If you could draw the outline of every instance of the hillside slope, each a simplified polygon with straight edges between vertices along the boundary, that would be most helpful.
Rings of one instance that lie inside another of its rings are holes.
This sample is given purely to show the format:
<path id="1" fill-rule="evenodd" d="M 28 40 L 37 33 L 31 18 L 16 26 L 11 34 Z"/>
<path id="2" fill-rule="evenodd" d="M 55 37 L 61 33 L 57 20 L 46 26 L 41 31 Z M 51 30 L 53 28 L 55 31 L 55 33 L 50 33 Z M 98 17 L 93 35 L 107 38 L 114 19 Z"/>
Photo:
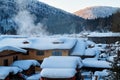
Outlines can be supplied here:
<path id="1" fill-rule="evenodd" d="M 86 31 L 91 31 L 106 32 L 110 31 L 115 32 L 120 32 L 120 8 L 111 7 L 101 6 L 96 6 L 94 7 L 89 7 L 78 11 L 73 14 L 75 14 L 85 19 L 85 21 L 83 25 L 84 27 L 82 28 Z"/>
<path id="2" fill-rule="evenodd" d="M 75 14 L 81 17 L 86 19 L 90 19 L 103 18 L 108 17 L 117 12 L 119 8 L 112 7 L 102 6 L 96 6 L 92 7 L 88 7 L 86 8 L 75 12 Z"/>
<path id="3" fill-rule="evenodd" d="M 42 34 L 39 32 L 43 32 L 43 34 L 47 32 L 51 34 L 57 34 L 72 33 L 74 32 L 74 28 L 78 27 L 77 28 L 78 32 L 79 31 L 83 28 L 81 28 L 81 23 L 83 20 L 83 19 L 77 16 L 67 12 L 60 9 L 55 8 L 44 3 L 40 2 L 37 0 L 0 0 L 0 33 L 3 34 L 25 34 L 26 32 L 32 34 Z"/>

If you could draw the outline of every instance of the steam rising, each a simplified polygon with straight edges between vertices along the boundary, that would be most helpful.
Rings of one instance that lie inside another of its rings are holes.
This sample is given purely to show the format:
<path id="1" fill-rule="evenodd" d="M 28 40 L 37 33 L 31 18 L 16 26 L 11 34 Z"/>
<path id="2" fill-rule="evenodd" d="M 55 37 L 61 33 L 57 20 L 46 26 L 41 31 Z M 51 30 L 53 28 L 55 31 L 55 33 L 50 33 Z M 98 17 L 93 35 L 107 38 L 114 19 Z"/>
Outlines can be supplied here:
<path id="1" fill-rule="evenodd" d="M 30 1 L 28 0 L 16 0 L 20 10 L 16 16 L 14 18 L 15 21 L 18 25 L 17 34 L 21 35 L 32 36 L 43 36 L 48 34 L 45 29 L 45 25 L 44 27 L 41 23 L 35 24 L 34 21 L 36 20 L 36 16 L 32 15 L 30 12 L 25 9 L 25 6 L 28 5 L 24 2 L 26 1 Z"/>
<path id="2" fill-rule="evenodd" d="M 47 35 L 46 30 L 45 30 L 43 25 L 40 23 L 39 22 L 36 26 L 34 23 L 35 19 L 36 19 L 34 15 L 32 15 L 27 11 L 23 10 L 25 11 L 20 11 L 16 17 L 14 19 L 18 25 L 19 27 L 18 31 L 17 29 L 17 34 L 21 35 L 34 36 L 38 36 Z"/>

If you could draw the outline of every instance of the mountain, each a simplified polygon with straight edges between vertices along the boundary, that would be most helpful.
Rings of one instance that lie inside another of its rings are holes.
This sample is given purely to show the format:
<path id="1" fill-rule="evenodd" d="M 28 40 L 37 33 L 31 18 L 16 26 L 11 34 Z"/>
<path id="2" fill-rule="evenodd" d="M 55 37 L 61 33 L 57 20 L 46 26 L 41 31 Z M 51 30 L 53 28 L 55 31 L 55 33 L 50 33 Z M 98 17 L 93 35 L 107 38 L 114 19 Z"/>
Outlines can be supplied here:
<path id="1" fill-rule="evenodd" d="M 92 7 L 89 7 L 75 12 L 74 14 L 75 14 L 85 19 L 85 21 L 83 25 L 83 30 L 88 31 L 92 31 L 105 32 L 109 31 L 114 32 L 120 32 L 120 8 L 113 7 L 101 6 L 96 6 Z"/>
<path id="2" fill-rule="evenodd" d="M 88 7 L 86 8 L 75 12 L 75 14 L 81 17 L 86 19 L 90 19 L 103 18 L 108 17 L 115 13 L 120 9 L 118 8 L 113 7 L 101 6 L 95 6 L 93 7 Z"/>
<path id="3" fill-rule="evenodd" d="M 75 32 L 80 32 L 82 30 L 82 26 L 81 25 L 84 21 L 85 20 L 75 15 L 62 10 L 51 6 L 41 2 L 37 0 L 0 0 L 0 33 L 3 34 L 24 34 L 28 33 L 33 34 L 40 34 L 40 32 L 43 32 L 45 34 L 47 32 L 51 34 L 59 34 L 70 33 L 74 33 L 76 28 L 77 31 Z"/>

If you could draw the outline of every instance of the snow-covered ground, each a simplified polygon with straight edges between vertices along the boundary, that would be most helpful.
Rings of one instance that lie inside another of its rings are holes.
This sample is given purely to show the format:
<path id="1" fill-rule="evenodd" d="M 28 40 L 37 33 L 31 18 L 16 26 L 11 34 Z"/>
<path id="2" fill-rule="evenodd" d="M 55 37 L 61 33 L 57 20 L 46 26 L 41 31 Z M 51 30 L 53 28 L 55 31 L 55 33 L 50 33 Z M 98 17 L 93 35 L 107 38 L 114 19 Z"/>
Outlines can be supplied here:
<path id="1" fill-rule="evenodd" d="M 52 56 L 44 59 L 43 63 L 41 64 L 41 68 L 43 69 L 41 72 L 30 76 L 26 76 L 26 80 L 33 79 L 39 80 L 41 76 L 52 78 L 64 77 L 63 78 L 73 77 L 76 72 L 76 68 L 88 67 L 89 68 L 101 68 L 105 69 L 107 68 L 111 68 L 110 64 L 112 63 L 117 54 L 116 53 L 119 49 L 120 51 L 120 45 L 119 41 L 114 44 L 101 44 L 103 43 L 98 44 L 85 38 L 78 38 L 79 35 L 78 34 L 76 38 L 69 36 L 62 36 L 64 37 L 58 36 L 44 37 L 27 37 L 21 36 L 23 37 L 17 36 L 2 36 L 4 35 L 0 36 L 0 44 L 2 44 L 0 47 L 0 52 L 1 52 L 7 49 L 8 50 L 12 50 L 19 51 L 24 53 L 27 51 L 22 48 L 27 47 L 36 48 L 41 50 L 52 49 L 70 49 L 72 48 L 71 56 Z M 95 78 L 95 76 L 99 76 L 99 80 L 101 80 L 101 77 L 104 77 L 108 75 L 108 74 L 107 70 L 99 71 L 95 71 L 93 74 L 93 72 L 89 70 L 90 71 L 83 71 L 82 74 L 83 76 L 84 74 L 85 80 L 93 79 L 92 80 L 96 79 Z M 21 68 L 22 70 L 26 70 L 27 69 L 32 65 L 36 66 L 40 66 L 40 64 L 37 62 L 33 60 L 21 60 L 13 63 L 12 66 L 15 66 Z M 17 72 L 21 72 L 21 70 L 19 69 L 14 70 L 13 68 L 8 68 L 1 66 L 0 67 L 1 70 L 5 68 L 4 72 L 3 73 L 7 74 L 3 76 L 2 75 L 0 72 L 0 79 L 2 79 L 6 77 L 12 69 L 12 72 L 16 73 Z M 104 36 L 105 38 L 105 34 L 107 36 L 116 36 L 120 37 L 119 33 L 113 33 L 107 34 L 109 33 L 103 34 L 104 33 L 99 33 L 95 35 L 95 33 L 90 33 L 92 34 L 86 34 L 89 36 Z M 91 56 L 91 58 L 88 58 L 82 59 L 78 56 L 84 56 Z M 23 42 L 26 42 L 27 40 L 28 44 L 23 44 Z M 40 45 L 38 45 L 38 43 L 43 43 Z M 113 50 L 110 52 L 111 48 Z M 51 45 L 52 47 L 52 48 L 50 47 Z M 8 70 L 9 71 L 5 71 L 6 70 Z M 77 56 L 79 57 L 74 57 Z M 60 73 L 55 73 L 58 72 Z"/>

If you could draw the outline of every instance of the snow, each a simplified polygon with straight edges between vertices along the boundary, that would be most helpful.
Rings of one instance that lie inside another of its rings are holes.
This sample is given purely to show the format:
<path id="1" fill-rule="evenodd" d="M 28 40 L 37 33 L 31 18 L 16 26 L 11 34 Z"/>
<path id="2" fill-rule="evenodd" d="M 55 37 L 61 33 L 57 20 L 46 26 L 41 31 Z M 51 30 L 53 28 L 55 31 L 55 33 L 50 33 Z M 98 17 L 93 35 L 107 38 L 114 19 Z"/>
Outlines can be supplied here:
<path id="1" fill-rule="evenodd" d="M 41 77 L 52 78 L 70 78 L 75 76 L 76 72 L 76 70 L 74 69 L 62 69 L 64 68 L 60 69 L 62 68 L 56 69 L 50 69 L 46 68 L 42 70 L 41 73 Z"/>
<path id="2" fill-rule="evenodd" d="M 69 38 L 46 38 L 48 39 L 44 38 L 39 38 L 41 39 L 37 39 L 36 41 L 37 42 L 32 45 L 32 46 L 41 50 L 45 50 L 54 49 L 70 49 L 75 45 L 76 41 L 75 39 Z M 59 44 L 54 44 L 55 41 L 59 42 L 57 43 Z M 40 45 L 38 45 L 39 42 Z M 61 44 L 61 42 L 62 42 L 62 43 Z"/>
<path id="3" fill-rule="evenodd" d="M 40 63 L 38 61 L 34 60 L 17 60 L 19 61 L 15 61 L 12 65 L 12 66 L 16 66 L 24 70 L 26 70 L 30 68 L 32 66 L 40 66 Z"/>
<path id="4" fill-rule="evenodd" d="M 20 47 L 8 46 L 0 46 L 0 52 L 4 51 L 5 50 L 12 50 L 18 52 L 26 53 L 27 51 L 27 50 L 19 48 Z"/>
<path id="5" fill-rule="evenodd" d="M 96 44 L 94 42 L 87 40 L 79 38 L 80 39 L 76 39 L 78 40 L 77 43 L 74 48 L 71 54 L 70 55 L 83 56 L 94 56 L 99 54 L 100 53 L 100 49 L 99 51 L 98 47 L 96 47 Z M 94 48 L 90 48 L 87 46 L 90 46 Z"/>
<path id="6" fill-rule="evenodd" d="M 35 74 L 31 76 L 27 77 L 27 79 L 25 80 L 40 80 L 41 76 L 40 73 L 36 73 L 38 74 Z"/>
<path id="7" fill-rule="evenodd" d="M 87 19 L 91 19 L 102 18 L 108 17 L 113 14 L 117 12 L 119 8 L 110 7 L 104 6 L 95 6 L 93 7 L 88 7 L 79 11 L 75 12 L 76 14 L 77 15 L 78 15 L 83 18 Z"/>
<path id="8" fill-rule="evenodd" d="M 77 67 L 80 68 L 82 67 L 82 63 L 80 58 L 76 57 L 64 57 L 60 56 L 62 57 L 55 57 L 45 58 L 42 63 L 41 66 L 41 68 L 75 68 L 76 70 Z"/>
<path id="9" fill-rule="evenodd" d="M 85 54 L 83 55 L 90 56 L 95 56 L 96 54 L 96 52 L 94 48 L 89 48 L 85 50 Z"/>
<path id="10" fill-rule="evenodd" d="M 118 56 L 116 55 L 112 56 L 107 57 L 107 61 L 114 62 L 114 58 Z"/>
<path id="11" fill-rule="evenodd" d="M 107 76 L 109 75 L 108 71 L 106 69 L 102 71 L 95 71 L 94 76 L 98 76 L 102 77 Z"/>
<path id="12" fill-rule="evenodd" d="M 104 33 L 92 32 L 90 33 L 88 33 L 90 34 L 86 36 L 91 37 L 120 37 L 120 33 L 119 32 L 117 33 L 110 32 Z"/>
<path id="13" fill-rule="evenodd" d="M 29 48 L 41 50 L 57 49 L 70 49 L 75 45 L 76 41 L 76 39 L 70 38 L 54 38 L 46 37 L 48 38 L 36 37 L 31 37 L 29 38 L 6 38 L 1 40 L 0 43 L 1 44 L 3 44 L 5 46 L 15 46 L 23 48 Z M 58 41 L 58 44 L 54 44 L 54 41 Z M 23 42 L 26 42 L 27 40 L 28 44 L 24 44 Z M 62 43 L 59 43 L 59 41 L 62 41 Z"/>
<path id="14" fill-rule="evenodd" d="M 83 67 L 87 67 L 98 68 L 111 68 L 110 64 L 111 65 L 109 62 L 105 61 L 100 61 L 95 58 L 96 59 L 92 58 L 87 58 L 83 60 Z"/>
<path id="15" fill-rule="evenodd" d="M 85 50 L 87 46 L 85 45 L 87 45 L 84 39 L 77 39 L 77 43 L 74 48 L 72 53 L 70 54 L 73 55 L 79 55 L 83 56 L 85 52 Z"/>
<path id="16" fill-rule="evenodd" d="M 17 67 L 12 67 L 0 66 L 0 79 L 5 79 L 9 74 L 10 73 L 17 74 L 18 72 L 22 72 L 22 69 L 21 69 Z"/>

